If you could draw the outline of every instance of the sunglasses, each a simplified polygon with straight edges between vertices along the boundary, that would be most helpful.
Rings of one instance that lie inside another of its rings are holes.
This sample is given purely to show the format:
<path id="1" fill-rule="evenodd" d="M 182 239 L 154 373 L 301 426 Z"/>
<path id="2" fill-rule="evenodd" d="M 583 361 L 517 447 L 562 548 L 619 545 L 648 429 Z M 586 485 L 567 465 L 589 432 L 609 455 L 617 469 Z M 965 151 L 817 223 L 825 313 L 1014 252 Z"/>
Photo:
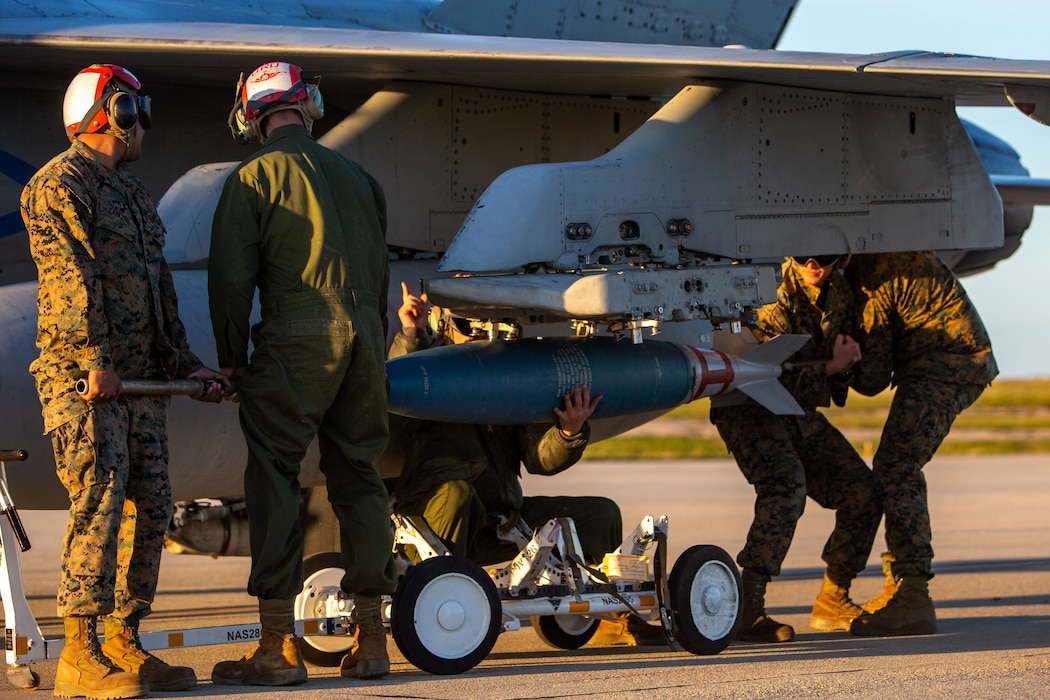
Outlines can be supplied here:
<path id="1" fill-rule="evenodd" d="M 792 256 L 792 259 L 801 266 L 804 266 L 811 260 L 815 261 L 819 267 L 824 268 L 831 266 L 840 260 L 841 256 L 837 255 L 820 255 L 818 256 Z"/>

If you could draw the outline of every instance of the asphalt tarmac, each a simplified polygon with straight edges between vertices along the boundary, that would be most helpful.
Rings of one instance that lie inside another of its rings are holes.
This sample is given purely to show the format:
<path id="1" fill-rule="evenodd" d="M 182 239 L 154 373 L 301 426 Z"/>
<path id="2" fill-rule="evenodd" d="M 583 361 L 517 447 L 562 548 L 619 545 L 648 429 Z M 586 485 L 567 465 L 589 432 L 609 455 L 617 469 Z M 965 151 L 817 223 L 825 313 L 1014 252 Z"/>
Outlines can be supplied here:
<path id="1" fill-rule="evenodd" d="M 501 635 L 489 656 L 472 670 L 457 676 L 432 676 L 406 663 L 391 640 L 392 674 L 386 679 L 365 682 L 339 678 L 337 669 L 311 666 L 308 684 L 285 689 L 212 686 L 209 671 L 219 660 L 239 658 L 253 645 L 238 643 L 157 651 L 168 662 L 194 667 L 201 684 L 185 693 L 153 693 L 151 697 L 225 697 L 263 699 L 294 696 L 298 698 L 390 697 L 470 699 L 551 698 L 967 698 L 1050 698 L 1050 455 L 936 458 L 926 469 L 934 534 L 936 576 L 929 585 L 939 613 L 937 635 L 874 639 L 809 629 L 809 613 L 824 574 L 820 553 L 834 518 L 810 500 L 781 575 L 768 588 L 767 612 L 797 629 L 795 642 L 773 645 L 734 642 L 717 656 L 696 656 L 659 647 L 597 647 L 589 644 L 574 652 L 549 648 L 527 627 Z M 670 561 L 692 544 L 716 544 L 736 557 L 750 524 L 753 493 L 730 459 L 689 462 L 584 462 L 556 477 L 526 477 L 525 488 L 529 494 L 606 495 L 619 502 L 627 530 L 645 514 L 670 516 Z M 256 622 L 254 600 L 243 591 L 249 565 L 245 559 L 165 555 L 155 613 L 142 624 L 145 631 L 179 629 Z M 22 512 L 22 518 L 34 547 L 20 556 L 27 599 L 46 637 L 60 637 L 54 602 L 64 512 Z M 880 531 L 867 569 L 854 584 L 851 597 L 860 602 L 875 596 L 883 585 L 879 556 L 884 543 Z M 42 680 L 36 693 L 52 694 L 56 661 L 48 660 L 32 665 Z M 28 691 L 0 685 L 0 698 L 22 697 Z"/>

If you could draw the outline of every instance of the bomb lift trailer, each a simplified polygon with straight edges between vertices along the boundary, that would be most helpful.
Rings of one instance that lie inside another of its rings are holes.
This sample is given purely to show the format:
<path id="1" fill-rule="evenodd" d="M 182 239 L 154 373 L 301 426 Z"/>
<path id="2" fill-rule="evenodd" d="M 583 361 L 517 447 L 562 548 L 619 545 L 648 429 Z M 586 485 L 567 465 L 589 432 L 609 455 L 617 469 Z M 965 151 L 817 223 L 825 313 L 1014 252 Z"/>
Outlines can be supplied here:
<path id="1" fill-rule="evenodd" d="M 433 674 L 458 674 L 471 669 L 487 656 L 501 632 L 521 629 L 521 621 L 528 617 L 540 638 L 555 648 L 577 649 L 591 639 L 601 621 L 619 613 L 632 613 L 647 622 L 659 621 L 671 648 L 701 655 L 719 654 L 731 641 L 740 622 L 740 577 L 728 553 L 714 545 L 694 545 L 681 554 L 668 576 L 666 569 L 667 518 L 646 516 L 615 551 L 606 555 L 600 567 L 588 567 L 577 554 L 582 551 L 572 519 L 552 519 L 533 533 L 522 522 L 503 535 L 521 549 L 511 562 L 487 571 L 467 559 L 451 555 L 422 518 L 394 514 L 394 557 L 400 574 L 396 592 L 384 601 L 383 618 L 403 656 L 420 669 Z M 40 680 L 31 663 L 59 657 L 65 639 L 45 639 L 28 605 L 22 583 L 19 555 L 31 546 L 8 491 L 4 463 L 28 458 L 24 450 L 0 450 L 0 529 L 0 595 L 4 607 L 7 678 L 12 685 L 29 690 L 38 688 Z M 339 589 L 343 572 L 338 552 L 312 555 L 304 563 L 304 588 L 294 601 L 303 657 L 317 666 L 337 666 L 353 644 L 353 600 Z M 261 638 L 260 625 L 254 623 L 139 634 L 145 650 L 244 642 Z"/>
<path id="2" fill-rule="evenodd" d="M 451 555 L 423 518 L 394 514 L 394 556 L 400 572 L 399 585 L 382 614 L 399 649 L 408 661 L 431 674 L 459 674 L 472 668 L 488 655 L 501 632 L 521 629 L 521 621 L 528 618 L 541 639 L 555 648 L 578 649 L 593 637 L 602 619 L 612 619 L 615 613 L 629 613 L 660 624 L 671 648 L 699 655 L 719 654 L 731 641 L 741 620 L 740 573 L 728 554 L 716 545 L 694 545 L 682 553 L 668 576 L 666 569 L 667 518 L 644 517 L 616 551 L 607 554 L 598 568 L 587 567 L 578 553 L 582 551 L 573 521 L 569 518 L 550 520 L 533 533 L 521 522 L 501 537 L 518 545 L 521 551 L 512 561 L 488 570 L 466 559 Z M 353 606 L 338 587 L 343 574 L 338 552 L 311 556 L 305 563 L 305 587 L 296 601 L 296 616 L 306 619 L 348 616 Z M 302 646 L 305 659 L 319 665 L 337 665 L 351 644 L 338 636 L 308 636 Z"/>

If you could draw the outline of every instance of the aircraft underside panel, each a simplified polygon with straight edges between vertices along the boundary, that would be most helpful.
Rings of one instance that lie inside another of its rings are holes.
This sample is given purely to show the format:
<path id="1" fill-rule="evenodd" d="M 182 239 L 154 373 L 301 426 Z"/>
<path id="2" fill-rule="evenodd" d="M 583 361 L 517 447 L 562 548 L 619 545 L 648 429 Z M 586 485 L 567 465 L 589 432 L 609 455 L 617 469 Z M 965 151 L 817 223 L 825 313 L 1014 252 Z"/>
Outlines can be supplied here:
<path id="1" fill-rule="evenodd" d="M 855 253 L 922 249 L 985 248 L 1002 245 L 1002 204 L 950 101 L 874 97 L 754 85 L 687 87 L 618 147 L 606 155 L 587 162 L 531 165 L 505 172 L 482 195 L 447 252 L 439 269 L 472 272 L 509 271 L 536 263 L 570 271 L 609 263 L 609 250 L 629 248 L 653 265 L 688 265 L 699 255 L 735 259 L 773 259 L 790 254 Z"/>
<path id="2" fill-rule="evenodd" d="M 502 172 L 525 163 L 574 161 L 606 154 L 659 109 L 658 102 L 604 98 L 580 98 L 489 90 L 458 86 L 399 83 L 379 92 L 337 126 L 320 138 L 320 142 L 362 163 L 382 183 L 388 199 L 389 217 L 388 243 L 394 247 L 420 251 L 442 252 L 447 248 L 479 194 Z"/>

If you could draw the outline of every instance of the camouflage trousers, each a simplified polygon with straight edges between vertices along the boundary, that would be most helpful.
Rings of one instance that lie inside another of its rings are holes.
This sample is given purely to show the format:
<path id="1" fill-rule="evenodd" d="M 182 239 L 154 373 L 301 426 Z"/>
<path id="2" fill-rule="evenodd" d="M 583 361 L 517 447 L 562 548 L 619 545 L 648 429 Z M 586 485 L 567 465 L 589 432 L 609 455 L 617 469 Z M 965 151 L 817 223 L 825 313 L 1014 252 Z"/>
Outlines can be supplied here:
<path id="1" fill-rule="evenodd" d="M 931 381 L 905 379 L 896 389 L 873 462 L 873 469 L 878 497 L 885 516 L 885 532 L 888 549 L 894 557 L 892 568 L 895 576 L 932 576 L 932 532 L 923 467 L 928 463 L 948 433 L 956 416 L 978 399 L 984 386 Z"/>
<path id="2" fill-rule="evenodd" d="M 436 535 L 442 539 L 453 554 L 468 558 L 482 565 L 496 563 L 513 558 L 520 551 L 515 545 L 500 540 L 481 500 L 468 482 L 459 479 L 441 484 L 429 497 L 400 509 L 405 515 L 423 515 Z M 535 496 L 524 498 L 520 516 L 534 530 L 553 518 L 572 518 L 586 560 L 599 564 L 605 554 L 614 550 L 622 543 L 623 533 L 622 517 L 618 506 L 611 499 L 600 497 Z"/>
<path id="3" fill-rule="evenodd" d="M 122 397 L 116 400 L 92 405 L 91 410 L 53 429 L 52 436 L 58 475 L 69 494 L 70 508 L 63 544 L 60 587 L 58 593 L 58 612 L 61 617 L 106 615 L 133 624 L 150 613 L 156 589 L 165 533 L 172 516 L 173 507 L 168 472 L 168 445 L 166 431 L 167 397 Z"/>
<path id="4" fill-rule="evenodd" d="M 774 415 L 759 407 L 746 404 L 739 406 L 712 408 L 711 418 L 744 475 L 756 490 L 755 513 L 744 547 L 737 557 L 738 565 L 773 576 L 778 575 L 792 540 L 798 520 L 804 512 L 807 495 L 823 507 L 836 511 L 835 527 L 826 542 L 822 555 L 832 579 L 843 585 L 848 584 L 866 565 L 881 517 L 871 471 L 844 436 L 817 411 L 810 411 L 803 417 L 783 417 Z"/>

